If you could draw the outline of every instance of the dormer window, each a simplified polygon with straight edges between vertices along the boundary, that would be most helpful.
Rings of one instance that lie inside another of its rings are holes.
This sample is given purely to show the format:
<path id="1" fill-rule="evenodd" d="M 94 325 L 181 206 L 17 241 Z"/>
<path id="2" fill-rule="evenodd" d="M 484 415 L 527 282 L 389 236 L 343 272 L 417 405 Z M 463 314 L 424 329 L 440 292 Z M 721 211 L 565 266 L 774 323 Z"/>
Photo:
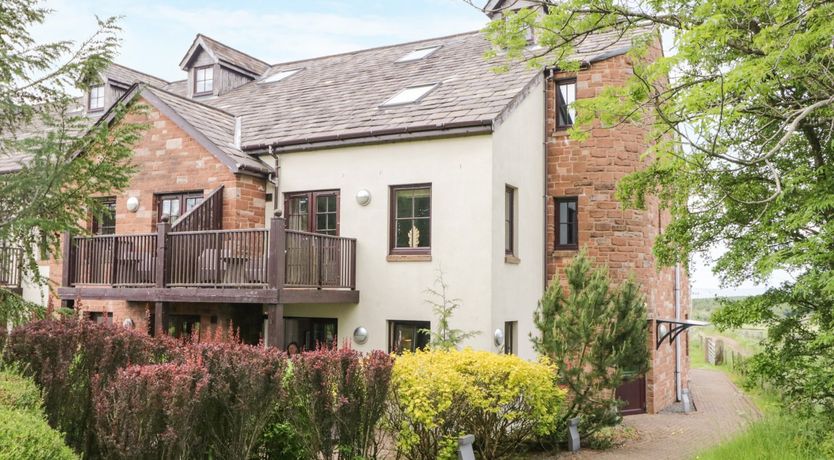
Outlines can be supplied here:
<path id="1" fill-rule="evenodd" d="M 90 88 L 89 94 L 88 105 L 88 110 L 92 112 L 95 111 L 99 111 L 104 109 L 105 102 L 104 99 L 105 90 L 104 85 L 99 85 Z"/>
<path id="2" fill-rule="evenodd" d="M 194 95 L 202 95 L 211 93 L 213 90 L 213 66 L 208 66 L 195 68 L 194 73 Z"/>

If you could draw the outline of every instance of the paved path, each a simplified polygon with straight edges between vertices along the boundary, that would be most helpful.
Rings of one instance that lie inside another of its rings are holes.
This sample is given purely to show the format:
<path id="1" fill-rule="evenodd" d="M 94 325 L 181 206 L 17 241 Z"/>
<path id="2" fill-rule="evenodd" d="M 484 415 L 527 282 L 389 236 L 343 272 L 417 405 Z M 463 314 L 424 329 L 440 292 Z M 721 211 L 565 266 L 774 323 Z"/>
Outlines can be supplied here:
<path id="1" fill-rule="evenodd" d="M 606 451 L 594 451 L 584 450 L 576 454 L 564 454 L 558 457 L 562 459 L 691 459 L 700 451 L 729 438 L 741 430 L 752 420 L 758 419 L 761 415 L 759 411 L 752 403 L 730 380 L 723 372 L 704 369 L 690 369 L 690 390 L 697 410 L 689 414 L 671 413 L 664 413 L 653 415 L 640 415 L 625 417 L 624 424 L 636 429 L 639 435 L 638 439 L 631 441 L 620 447 Z"/>

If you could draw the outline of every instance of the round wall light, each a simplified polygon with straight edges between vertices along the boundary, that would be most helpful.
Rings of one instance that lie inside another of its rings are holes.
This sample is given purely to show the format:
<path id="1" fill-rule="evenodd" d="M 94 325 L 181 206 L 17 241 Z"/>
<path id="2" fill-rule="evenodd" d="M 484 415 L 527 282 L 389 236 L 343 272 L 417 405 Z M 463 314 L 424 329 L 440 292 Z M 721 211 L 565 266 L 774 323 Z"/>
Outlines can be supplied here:
<path id="1" fill-rule="evenodd" d="M 501 329 L 496 329 L 494 333 L 494 343 L 496 347 L 500 347 L 503 346 L 505 338 L 504 337 L 504 331 Z"/>
<path id="2" fill-rule="evenodd" d="M 123 320 L 122 325 L 125 329 L 134 329 L 135 327 L 135 325 L 132 319 L 131 318 L 127 318 Z"/>
<path id="3" fill-rule="evenodd" d="M 359 205 L 364 206 L 368 205 L 371 201 L 371 195 L 369 191 L 365 189 L 361 189 L 363 190 L 358 191 L 356 195 L 356 200 Z"/>
<path id="4" fill-rule="evenodd" d="M 360 326 L 355 329 L 353 333 L 353 337 L 354 341 L 358 344 L 364 344 L 367 340 L 368 336 L 368 332 L 366 328 Z"/>
<path id="5" fill-rule="evenodd" d="M 667 324 L 663 323 L 659 325 L 658 331 L 659 337 L 663 337 L 667 334 L 668 330 Z"/>
<path id="6" fill-rule="evenodd" d="M 139 199 L 136 197 L 130 197 L 127 201 L 126 206 L 128 211 L 131 212 L 136 212 L 139 208 Z"/>

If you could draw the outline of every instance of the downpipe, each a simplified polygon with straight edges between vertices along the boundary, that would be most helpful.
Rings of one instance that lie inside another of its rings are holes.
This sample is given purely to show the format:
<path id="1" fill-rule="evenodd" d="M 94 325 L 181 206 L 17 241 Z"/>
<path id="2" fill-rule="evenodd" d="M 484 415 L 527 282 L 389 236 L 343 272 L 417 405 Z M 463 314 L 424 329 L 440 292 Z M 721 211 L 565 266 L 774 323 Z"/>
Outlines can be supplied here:
<path id="1" fill-rule="evenodd" d="M 681 364 L 681 355 L 680 334 L 675 339 L 675 369 L 674 373 L 675 379 L 676 403 L 682 400 Z M 674 300 L 675 304 L 675 320 L 680 322 L 681 318 L 681 269 L 680 264 L 676 264 L 675 269 Z"/>

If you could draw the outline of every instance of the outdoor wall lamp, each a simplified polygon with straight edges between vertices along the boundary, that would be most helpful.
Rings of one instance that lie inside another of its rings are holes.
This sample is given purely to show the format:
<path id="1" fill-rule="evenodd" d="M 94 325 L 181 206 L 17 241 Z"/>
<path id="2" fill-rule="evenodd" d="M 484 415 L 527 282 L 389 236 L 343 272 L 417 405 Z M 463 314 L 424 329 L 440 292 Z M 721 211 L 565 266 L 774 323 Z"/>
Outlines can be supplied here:
<path id="1" fill-rule="evenodd" d="M 132 319 L 131 318 L 127 318 L 122 322 L 122 326 L 126 329 L 131 329 L 131 330 L 135 328 L 135 325 Z"/>
<path id="2" fill-rule="evenodd" d="M 369 191 L 365 189 L 361 189 L 363 190 L 358 191 L 356 195 L 356 200 L 359 205 L 364 206 L 368 205 L 371 201 L 371 195 Z"/>
<path id="3" fill-rule="evenodd" d="M 131 212 L 136 212 L 139 208 L 139 200 L 136 196 L 128 198 L 126 205 L 128 211 Z"/>
<path id="4" fill-rule="evenodd" d="M 505 338 L 504 337 L 504 331 L 501 329 L 496 329 L 494 333 L 494 343 L 496 347 L 500 347 L 503 346 Z"/>
<path id="5" fill-rule="evenodd" d="M 367 340 L 368 336 L 368 332 L 366 328 L 360 326 L 355 329 L 353 333 L 353 337 L 354 341 L 358 344 L 364 344 Z"/>

